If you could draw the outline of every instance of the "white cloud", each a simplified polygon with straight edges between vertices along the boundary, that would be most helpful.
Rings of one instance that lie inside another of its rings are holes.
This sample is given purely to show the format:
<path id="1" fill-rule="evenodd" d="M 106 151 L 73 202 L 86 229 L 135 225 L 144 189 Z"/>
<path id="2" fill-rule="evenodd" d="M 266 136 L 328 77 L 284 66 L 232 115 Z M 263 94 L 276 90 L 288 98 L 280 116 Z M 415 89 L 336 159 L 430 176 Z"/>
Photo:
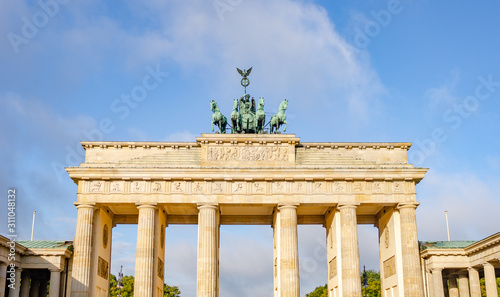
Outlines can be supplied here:
<path id="1" fill-rule="evenodd" d="M 449 80 L 440 86 L 436 87 L 429 88 L 426 92 L 425 96 L 427 97 L 428 101 L 428 108 L 430 112 L 438 111 L 442 112 L 452 106 L 460 100 L 454 93 L 456 92 L 455 88 L 460 80 L 460 73 L 458 69 L 454 69 L 451 73 Z"/>
<path id="2" fill-rule="evenodd" d="M 24 98 L 14 92 L 1 95 L 2 111 L 0 115 L 0 141 L 1 151 L 0 160 L 3 165 L 0 169 L 0 184 L 2 188 L 17 187 L 20 201 L 18 207 L 19 228 L 20 236 L 25 239 L 29 238 L 31 226 L 32 211 L 37 211 L 36 226 L 36 239 L 72 240 L 74 232 L 75 220 L 70 219 L 76 215 L 76 210 L 72 204 L 75 198 L 76 188 L 62 168 L 63 166 L 74 165 L 83 160 L 83 150 L 79 144 L 85 130 L 94 128 L 96 124 L 92 118 L 86 116 L 64 117 L 60 116 L 50 107 L 36 98 Z M 61 222 L 65 222 L 64 226 L 58 229 L 58 238 L 54 238 L 54 226 L 61 226 Z M 51 165 L 56 163 L 61 166 L 57 172 Z M 60 207 L 52 208 L 55 200 Z M 0 233 L 5 232 L 5 226 L 1 226 Z M 68 156 L 68 148 L 72 150 L 72 154 Z"/>
<path id="3" fill-rule="evenodd" d="M 194 6 L 190 3 L 184 2 L 176 8 L 176 13 L 170 18 L 166 18 L 165 31 L 173 45 L 169 54 L 180 64 L 186 67 L 203 67 L 203 72 L 210 72 L 214 68 L 224 69 L 222 73 L 217 73 L 217 88 L 227 88 L 227 77 L 234 77 L 234 67 L 254 66 L 255 85 L 267 91 L 271 97 L 278 95 L 294 97 L 296 101 L 303 100 L 302 107 L 312 103 L 326 104 L 330 101 L 346 102 L 351 113 L 365 119 L 369 117 L 371 108 L 377 108 L 377 99 L 384 90 L 375 73 L 364 55 L 355 53 L 354 49 L 335 31 L 335 27 L 322 7 L 308 3 L 293 1 L 253 1 L 243 3 L 226 13 L 223 22 L 219 19 L 217 13 L 210 3 Z"/>
<path id="4" fill-rule="evenodd" d="M 500 216 L 497 215 L 500 208 L 500 202 L 497 194 L 499 189 L 498 185 L 500 181 L 488 182 L 483 180 L 472 173 L 464 173 L 460 172 L 444 174 L 430 171 L 424 181 L 425 186 L 419 189 L 419 199 L 421 204 L 417 210 L 417 218 L 419 234 L 419 240 L 429 241 L 436 240 L 447 240 L 446 225 L 444 211 L 448 211 L 451 240 L 479 240 L 497 232 L 500 225 Z"/>
<path id="5" fill-rule="evenodd" d="M 343 116 L 346 110 L 357 119 L 357 123 L 368 123 L 371 115 L 379 111 L 380 97 L 385 94 L 385 89 L 372 67 L 365 52 L 360 52 L 340 36 L 325 9 L 320 6 L 305 2 L 284 0 L 270 1 L 260 1 L 243 2 L 224 14 L 225 19 L 221 20 L 212 2 L 188 1 L 167 4 L 157 1 L 148 1 L 145 6 L 131 4 L 132 21 L 140 21 L 147 13 L 149 26 L 136 30 L 130 30 L 119 20 L 108 16 L 92 17 L 92 9 L 88 5 L 71 3 L 62 13 L 75 17 L 75 25 L 67 27 L 44 28 L 44 35 L 30 43 L 43 45 L 44 51 L 57 52 L 59 64 L 53 67 L 63 80 L 76 82 L 91 74 L 95 75 L 105 70 L 104 65 L 111 63 L 119 68 L 143 70 L 144 65 L 164 61 L 173 62 L 186 72 L 207 84 L 211 84 L 211 95 L 232 98 L 242 90 L 237 83 L 228 84 L 228 80 L 236 77 L 235 67 L 246 68 L 254 66 L 250 89 L 261 93 L 254 96 L 265 96 L 268 103 L 277 103 L 285 98 L 293 100 L 298 108 L 308 108 L 320 106 L 335 107 L 335 113 Z M 38 57 L 39 53 L 30 51 L 31 55 Z"/>

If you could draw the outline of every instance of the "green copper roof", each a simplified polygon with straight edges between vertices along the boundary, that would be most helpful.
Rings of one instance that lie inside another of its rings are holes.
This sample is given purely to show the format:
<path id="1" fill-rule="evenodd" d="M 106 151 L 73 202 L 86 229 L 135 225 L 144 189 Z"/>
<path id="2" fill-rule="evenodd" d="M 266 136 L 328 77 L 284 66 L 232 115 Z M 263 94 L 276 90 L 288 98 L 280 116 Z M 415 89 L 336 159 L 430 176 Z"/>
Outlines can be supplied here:
<path id="1" fill-rule="evenodd" d="M 440 241 L 426 242 L 422 241 L 421 243 L 420 241 L 420 250 L 433 249 L 453 249 L 464 248 L 478 241 Z"/>
<path id="2" fill-rule="evenodd" d="M 15 241 L 19 244 L 27 248 L 34 249 L 40 248 L 43 249 L 72 249 L 72 242 L 70 241 Z"/>

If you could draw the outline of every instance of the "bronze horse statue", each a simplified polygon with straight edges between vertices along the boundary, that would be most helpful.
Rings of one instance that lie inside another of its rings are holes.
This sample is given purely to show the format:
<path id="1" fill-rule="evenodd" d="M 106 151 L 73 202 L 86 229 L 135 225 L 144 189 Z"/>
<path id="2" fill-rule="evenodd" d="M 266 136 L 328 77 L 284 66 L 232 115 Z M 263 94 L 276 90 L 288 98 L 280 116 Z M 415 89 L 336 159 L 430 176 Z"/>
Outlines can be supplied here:
<path id="1" fill-rule="evenodd" d="M 218 126 L 219 130 L 219 134 L 220 133 L 226 134 L 227 119 L 220 111 L 217 104 L 214 100 L 211 100 L 210 105 L 211 103 L 211 109 L 213 113 L 212 118 L 212 132 L 214 132 L 214 124 Z"/>
<path id="2" fill-rule="evenodd" d="M 283 132 L 287 131 L 286 130 L 287 125 L 285 112 L 287 108 L 288 99 L 284 99 L 280 104 L 278 113 L 276 115 L 272 116 L 270 123 L 270 133 L 280 133 L 279 130 L 280 127 L 283 123 L 285 126 Z"/>
<path id="3" fill-rule="evenodd" d="M 231 124 L 232 128 L 231 133 L 240 133 L 241 129 L 242 121 L 242 117 L 239 111 L 238 110 L 239 105 L 239 101 L 238 99 L 234 99 L 233 111 L 232 112 L 230 117 L 231 121 Z"/>
<path id="4" fill-rule="evenodd" d="M 256 113 L 256 133 L 263 133 L 264 131 L 265 120 L 264 103 L 264 98 L 260 96 L 259 100 Z"/>

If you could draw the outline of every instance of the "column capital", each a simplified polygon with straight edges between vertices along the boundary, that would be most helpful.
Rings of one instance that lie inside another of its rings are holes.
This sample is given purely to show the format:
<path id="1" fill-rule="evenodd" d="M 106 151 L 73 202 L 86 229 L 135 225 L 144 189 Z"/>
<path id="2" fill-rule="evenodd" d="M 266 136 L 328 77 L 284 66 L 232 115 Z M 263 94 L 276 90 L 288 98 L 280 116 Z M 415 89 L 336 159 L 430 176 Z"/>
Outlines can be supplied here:
<path id="1" fill-rule="evenodd" d="M 81 209 L 82 207 L 82 209 L 86 208 L 88 209 L 92 209 L 92 210 L 96 208 L 95 203 L 84 203 L 74 202 L 74 206 L 75 205 L 77 209 Z"/>
<path id="2" fill-rule="evenodd" d="M 136 207 L 139 209 L 145 208 L 156 209 L 154 210 L 158 209 L 157 204 L 155 203 L 136 203 Z"/>
<path id="3" fill-rule="evenodd" d="M 469 267 L 466 269 L 470 272 L 471 271 L 478 271 L 478 269 L 474 267 Z"/>
<path id="4" fill-rule="evenodd" d="M 491 262 L 487 261 L 483 262 L 482 265 L 484 267 L 489 266 L 493 266 L 493 264 Z"/>
<path id="5" fill-rule="evenodd" d="M 199 210 L 202 209 L 215 209 L 215 210 L 219 209 L 219 205 L 214 203 L 199 203 L 198 202 L 197 207 Z"/>
<path id="6" fill-rule="evenodd" d="M 337 206 L 337 207 L 339 210 L 342 209 L 357 209 L 360 204 L 361 203 L 339 203 Z"/>
<path id="7" fill-rule="evenodd" d="M 61 272 L 64 270 L 58 267 L 52 267 L 48 269 L 50 270 L 48 271 L 53 272 Z"/>
<path id="8" fill-rule="evenodd" d="M 421 204 L 418 202 L 406 202 L 402 203 L 398 203 L 398 206 L 397 204 L 396 209 L 403 209 L 410 208 L 415 209 Z"/>
<path id="9" fill-rule="evenodd" d="M 292 203 L 281 203 L 277 205 L 278 210 L 285 209 L 297 209 L 297 208 L 299 205 L 300 204 Z"/>
<path id="10" fill-rule="evenodd" d="M 442 272 L 443 268 L 431 268 L 430 270 L 434 273 L 435 272 Z"/>

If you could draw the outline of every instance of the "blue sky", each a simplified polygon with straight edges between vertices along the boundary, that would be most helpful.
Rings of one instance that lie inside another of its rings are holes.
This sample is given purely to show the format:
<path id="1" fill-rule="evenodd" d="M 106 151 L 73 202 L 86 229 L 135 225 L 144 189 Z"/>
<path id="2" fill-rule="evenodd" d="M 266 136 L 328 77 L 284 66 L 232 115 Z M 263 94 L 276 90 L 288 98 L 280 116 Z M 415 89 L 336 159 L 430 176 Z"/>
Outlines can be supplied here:
<path id="1" fill-rule="evenodd" d="M 417 211 L 420 240 L 446 240 L 444 210 L 449 212 L 451 240 L 476 240 L 500 231 L 500 152 L 500 40 L 498 36 L 500 4 L 496 1 L 348 1 L 265 1 L 261 0 L 173 1 L 156 0 L 134 1 L 8 1 L 0 3 L 0 162 L 0 185 L 5 192 L 8 187 L 18 188 L 18 215 L 19 237 L 29 239 L 32 211 L 37 210 L 36 239 L 73 239 L 76 220 L 76 187 L 61 168 L 80 164 L 84 152 L 78 143 L 85 140 L 109 140 L 192 141 L 202 133 L 210 132 L 210 100 L 217 100 L 223 113 L 230 114 L 233 99 L 243 94 L 235 68 L 253 68 L 248 91 L 254 97 L 266 97 L 266 112 L 275 112 L 281 99 L 288 99 L 288 132 L 294 133 L 304 141 L 413 142 L 409 160 L 417 166 L 431 168 L 417 189 L 421 205 Z M 270 227 L 224 227 L 221 233 L 221 296 L 272 296 L 272 236 Z M 166 281 L 181 288 L 184 296 L 194 296 L 196 269 L 196 226 L 171 226 L 167 231 Z M 321 241 L 325 234 L 321 226 L 299 228 L 303 294 L 327 281 Z M 133 273 L 135 230 L 133 226 L 118 226 L 114 230 L 112 274 L 123 264 L 126 274 Z M 377 233 L 373 226 L 359 226 L 361 262 L 369 268 L 377 268 Z M 139 93 L 145 77 L 155 72 L 146 93 Z M 95 134 L 100 125 L 110 126 L 106 133 Z M 0 233 L 7 233 L 6 224 L 1 224 Z"/>

